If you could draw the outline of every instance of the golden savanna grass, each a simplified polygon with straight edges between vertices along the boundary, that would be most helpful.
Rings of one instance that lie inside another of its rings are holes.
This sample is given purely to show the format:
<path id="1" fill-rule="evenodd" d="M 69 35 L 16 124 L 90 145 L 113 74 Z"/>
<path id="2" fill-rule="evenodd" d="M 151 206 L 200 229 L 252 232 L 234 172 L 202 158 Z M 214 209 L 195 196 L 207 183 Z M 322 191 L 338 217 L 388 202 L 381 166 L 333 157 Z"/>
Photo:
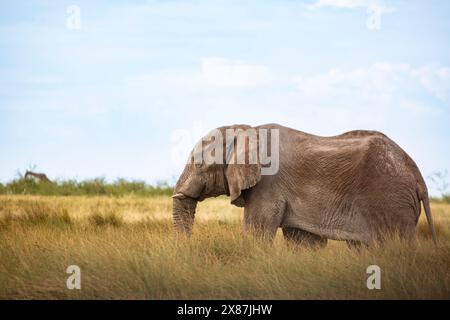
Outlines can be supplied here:
<path id="1" fill-rule="evenodd" d="M 242 210 L 230 205 L 227 198 L 210 199 L 199 204 L 193 238 L 187 239 L 174 239 L 171 222 L 171 200 L 168 196 L 150 197 L 74 197 L 0 196 L 0 299 L 11 299 L 243 299 L 450 299 L 450 204 L 432 203 L 432 209 L 438 234 L 439 246 L 434 248 L 425 219 L 421 216 L 418 229 L 418 242 L 415 246 L 393 238 L 383 246 L 357 250 L 348 248 L 344 242 L 331 241 L 324 249 L 311 249 L 287 245 L 279 232 L 273 245 L 260 242 L 242 232 Z M 381 290 L 368 290 L 366 268 L 374 264 L 381 267 Z M 78 265 L 81 269 L 81 290 L 68 290 L 66 268 L 70 265 Z"/>

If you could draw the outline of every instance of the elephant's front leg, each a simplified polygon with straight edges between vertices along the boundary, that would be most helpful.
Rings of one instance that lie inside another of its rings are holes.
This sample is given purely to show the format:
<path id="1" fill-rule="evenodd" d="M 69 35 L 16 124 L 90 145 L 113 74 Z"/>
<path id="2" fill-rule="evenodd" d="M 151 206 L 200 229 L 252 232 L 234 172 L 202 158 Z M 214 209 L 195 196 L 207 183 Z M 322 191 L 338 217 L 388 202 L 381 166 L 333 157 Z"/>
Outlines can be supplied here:
<path id="1" fill-rule="evenodd" d="M 260 200 L 250 201 L 246 201 L 244 212 L 244 230 L 250 232 L 259 238 L 267 241 L 272 242 L 275 236 L 277 231 L 281 224 L 287 203 L 282 199 L 274 200 L 270 201 L 264 198 Z"/>
<path id="2" fill-rule="evenodd" d="M 285 227 L 283 229 L 283 234 L 286 241 L 300 245 L 315 246 L 324 247 L 327 243 L 327 239 L 309 232 L 297 228 Z"/>

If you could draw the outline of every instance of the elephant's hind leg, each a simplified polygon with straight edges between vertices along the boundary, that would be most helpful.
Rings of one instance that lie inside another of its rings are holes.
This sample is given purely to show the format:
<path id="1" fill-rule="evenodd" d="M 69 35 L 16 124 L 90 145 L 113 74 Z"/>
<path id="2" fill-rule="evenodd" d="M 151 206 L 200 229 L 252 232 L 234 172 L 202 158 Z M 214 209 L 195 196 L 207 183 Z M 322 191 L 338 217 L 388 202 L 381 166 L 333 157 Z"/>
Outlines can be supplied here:
<path id="1" fill-rule="evenodd" d="M 314 246 L 324 247 L 327 243 L 327 239 L 309 232 L 305 231 L 301 229 L 288 227 L 283 227 L 283 234 L 285 239 L 289 242 L 294 243 L 299 245 Z"/>

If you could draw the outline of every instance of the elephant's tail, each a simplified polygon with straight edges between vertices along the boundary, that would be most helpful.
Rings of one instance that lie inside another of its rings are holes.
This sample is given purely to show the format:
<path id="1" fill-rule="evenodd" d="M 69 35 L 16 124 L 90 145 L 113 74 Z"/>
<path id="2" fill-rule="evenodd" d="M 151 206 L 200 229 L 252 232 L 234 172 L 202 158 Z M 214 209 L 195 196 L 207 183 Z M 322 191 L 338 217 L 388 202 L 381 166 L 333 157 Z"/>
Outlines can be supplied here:
<path id="1" fill-rule="evenodd" d="M 430 206 L 428 194 L 429 193 L 425 190 L 426 191 L 422 192 L 421 199 L 423 203 L 426 216 L 429 227 L 431 231 L 432 238 L 435 245 L 437 245 L 437 240 L 435 228 L 433 222 Z"/>

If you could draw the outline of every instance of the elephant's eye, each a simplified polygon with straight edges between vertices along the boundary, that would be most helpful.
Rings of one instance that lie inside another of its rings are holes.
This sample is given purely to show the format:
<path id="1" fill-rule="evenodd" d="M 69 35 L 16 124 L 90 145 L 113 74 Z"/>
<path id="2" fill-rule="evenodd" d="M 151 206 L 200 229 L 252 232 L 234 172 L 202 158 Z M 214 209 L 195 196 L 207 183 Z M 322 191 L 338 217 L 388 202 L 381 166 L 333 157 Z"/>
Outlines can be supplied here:
<path id="1" fill-rule="evenodd" d="M 200 163 L 196 163 L 195 166 L 197 168 L 202 168 L 202 165 L 204 164 Z"/>

